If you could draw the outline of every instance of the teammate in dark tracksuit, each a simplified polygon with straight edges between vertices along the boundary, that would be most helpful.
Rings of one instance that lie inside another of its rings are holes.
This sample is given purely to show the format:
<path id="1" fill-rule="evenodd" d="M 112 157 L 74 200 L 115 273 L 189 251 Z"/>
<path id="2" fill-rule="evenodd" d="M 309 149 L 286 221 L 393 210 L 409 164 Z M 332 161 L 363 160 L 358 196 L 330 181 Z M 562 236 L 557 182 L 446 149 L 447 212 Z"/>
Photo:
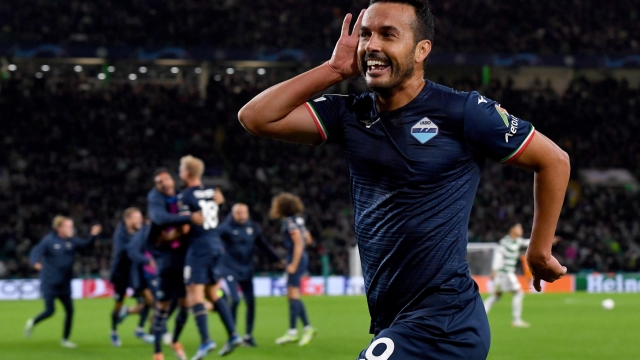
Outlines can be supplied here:
<path id="1" fill-rule="evenodd" d="M 192 360 L 198 360 L 203 358 L 216 347 L 215 342 L 210 338 L 208 330 L 207 311 L 205 304 L 205 297 L 212 302 L 222 321 L 230 337 L 218 354 L 222 356 L 229 354 L 242 342 L 242 338 L 237 335 L 234 320 L 225 298 L 218 296 L 220 274 L 217 273 L 218 263 L 222 250 L 222 246 L 217 232 L 219 204 L 224 203 L 224 197 L 219 189 L 214 189 L 203 185 L 201 179 L 204 169 L 204 163 L 200 159 L 190 156 L 184 156 L 180 162 L 180 177 L 188 187 L 178 195 L 180 212 L 186 214 L 201 211 L 204 219 L 203 225 L 193 225 L 185 237 L 188 241 L 188 250 L 185 262 L 184 279 L 189 300 L 201 339 L 200 347 Z"/>
<path id="2" fill-rule="evenodd" d="M 256 246 L 274 262 L 282 261 L 265 239 L 258 225 L 249 218 L 249 210 L 247 205 L 238 202 L 232 208 L 231 214 L 218 228 L 219 235 L 223 245 L 224 250 L 220 272 L 227 283 L 232 301 L 231 309 L 234 320 L 237 325 L 237 311 L 240 300 L 238 292 L 238 286 L 242 291 L 247 308 L 246 321 L 246 334 L 243 338 L 245 344 L 256 346 L 252 334 L 255 318 L 255 300 L 253 284 L 253 277 L 254 273 L 253 258 Z"/>
<path id="3" fill-rule="evenodd" d="M 179 303 L 179 311 L 176 317 L 173 337 L 171 345 L 178 359 L 183 360 L 187 359 L 183 348 L 178 339 L 186 322 L 189 308 L 187 303 L 183 277 L 184 262 L 186 253 L 186 245 L 181 241 L 181 237 L 189 231 L 189 224 L 203 224 L 202 212 L 195 212 L 189 215 L 179 215 L 177 199 L 174 180 L 166 169 L 156 171 L 154 178 L 154 188 L 148 194 L 148 214 L 152 222 L 147 239 L 147 246 L 155 262 L 158 276 L 158 286 L 155 293 L 156 305 L 156 310 L 154 314 L 153 328 L 155 337 L 154 344 L 154 360 L 164 360 L 161 347 L 162 335 L 166 333 L 166 322 L 169 315 L 171 303 L 177 299 Z"/>
<path id="4" fill-rule="evenodd" d="M 281 193 L 273 198 L 270 211 L 270 218 L 281 220 L 281 230 L 284 246 L 287 251 L 286 263 L 287 287 L 287 296 L 289 304 L 289 329 L 286 334 L 276 339 L 275 343 L 280 345 L 298 341 L 299 346 L 306 346 L 315 335 L 316 331 L 310 324 L 306 313 L 306 309 L 300 298 L 301 294 L 300 288 L 303 274 L 307 271 L 308 261 L 305 245 L 311 242 L 310 234 L 306 228 L 304 219 L 298 215 L 305 209 L 300 198 L 290 193 Z M 302 336 L 298 336 L 297 323 L 299 317 L 304 325 L 304 331 Z"/>
<path id="5" fill-rule="evenodd" d="M 53 221 L 53 231 L 46 236 L 30 251 L 30 262 L 36 270 L 40 270 L 41 293 L 45 303 L 45 310 L 36 317 L 27 321 L 25 328 L 25 336 L 30 336 L 34 326 L 38 323 L 48 318 L 54 314 L 54 302 L 57 297 L 62 303 L 66 312 L 63 335 L 61 345 L 68 348 L 74 348 L 78 346 L 69 341 L 74 310 L 71 295 L 71 282 L 73 275 L 73 266 L 77 250 L 91 245 L 101 231 L 101 225 L 93 225 L 90 231 L 91 237 L 85 241 L 74 237 L 74 227 L 72 219 L 62 216 L 56 216 Z"/>
<path id="6" fill-rule="evenodd" d="M 131 269 L 131 261 L 127 254 L 127 247 L 133 235 L 139 230 L 142 225 L 143 218 L 139 209 L 135 208 L 128 208 L 123 213 L 123 220 L 117 226 L 113 236 L 113 245 L 112 260 L 110 272 L 110 281 L 114 288 L 114 293 L 115 305 L 111 315 L 111 341 L 113 346 L 121 347 L 121 341 L 117 332 L 117 325 L 129 311 L 127 307 L 123 306 L 127 289 L 130 285 Z M 143 317 L 148 313 L 148 307 L 145 309 L 136 309 L 136 312 L 141 312 Z M 143 332 L 142 336 L 146 335 Z"/>

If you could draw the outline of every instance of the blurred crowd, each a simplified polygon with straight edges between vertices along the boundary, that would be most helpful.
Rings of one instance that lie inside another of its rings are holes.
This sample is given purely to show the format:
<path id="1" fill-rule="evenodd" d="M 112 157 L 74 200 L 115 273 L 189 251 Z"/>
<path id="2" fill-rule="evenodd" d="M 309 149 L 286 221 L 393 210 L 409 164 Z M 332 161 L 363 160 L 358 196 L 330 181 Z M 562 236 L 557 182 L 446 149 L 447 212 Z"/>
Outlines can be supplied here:
<path id="1" fill-rule="evenodd" d="M 146 193 L 152 186 L 152 173 L 158 166 L 176 170 L 180 156 L 190 154 L 203 158 L 210 178 L 227 178 L 230 186 L 224 189 L 229 204 L 239 201 L 249 204 L 253 218 L 261 224 L 268 240 L 282 253 L 279 224 L 267 218 L 271 197 L 281 191 L 291 191 L 301 196 L 306 206 L 304 215 L 315 240 L 309 250 L 311 274 L 321 274 L 323 254 L 329 258 L 329 271 L 333 274 L 348 274 L 348 248 L 355 244 L 348 170 L 340 148 L 331 144 L 318 147 L 293 145 L 255 137 L 247 133 L 237 121 L 237 110 L 264 87 L 266 83 L 251 84 L 240 77 L 231 76 L 221 81 L 209 80 L 204 97 L 193 84 L 112 83 L 94 86 L 79 74 L 38 78 L 15 72 L 8 78 L 0 81 L 0 112 L 5 120 L 0 139 L 0 277 L 24 277 L 34 275 L 27 263 L 28 250 L 48 231 L 53 214 L 62 213 L 74 217 L 80 235 L 86 235 L 90 224 L 103 223 L 105 236 L 82 255 L 77 264 L 77 275 L 106 277 L 111 255 L 111 235 L 124 208 L 134 205 L 146 210 Z M 555 248 L 555 254 L 573 271 L 640 271 L 640 199 L 633 189 L 580 185 L 578 170 L 586 168 L 625 168 L 640 177 L 640 145 L 634 136 L 640 132 L 640 93 L 626 82 L 609 79 L 594 82 L 579 77 L 560 95 L 546 84 L 538 83 L 526 91 L 514 89 L 512 82 L 493 81 L 482 89 L 483 94 L 500 101 L 510 113 L 533 122 L 537 129 L 555 141 L 570 154 L 572 163 L 572 185 L 558 228 L 563 239 Z M 522 222 L 530 230 L 533 213 L 533 173 L 489 161 L 486 165 L 472 214 L 469 237 L 472 242 L 499 241 L 513 222 Z M 461 90 L 481 89 L 475 78 L 463 78 L 449 85 Z M 257 256 L 258 272 L 278 271 L 264 257 Z M 363 87 L 355 79 L 348 87 L 354 91 Z"/>
<path id="2" fill-rule="evenodd" d="M 187 47 L 210 46 L 229 49 L 257 49 L 261 50 L 290 48 L 319 50 L 332 49 L 339 36 L 343 17 L 348 12 L 357 13 L 368 5 L 368 0 L 283 1 L 253 0 L 138 0 L 134 1 L 88 0 L 51 1 L 45 0 L 2 0 L 0 4 L 0 43 L 19 44 L 88 44 L 102 46 L 118 46 L 122 45 L 156 47 L 174 46 Z M 439 0 L 431 2 L 436 32 L 434 51 L 483 53 L 598 54 L 608 53 L 625 54 L 638 52 L 640 25 L 637 0 L 600 1 L 580 0 L 561 0 L 540 2 L 520 0 L 505 1 L 487 0 Z"/>

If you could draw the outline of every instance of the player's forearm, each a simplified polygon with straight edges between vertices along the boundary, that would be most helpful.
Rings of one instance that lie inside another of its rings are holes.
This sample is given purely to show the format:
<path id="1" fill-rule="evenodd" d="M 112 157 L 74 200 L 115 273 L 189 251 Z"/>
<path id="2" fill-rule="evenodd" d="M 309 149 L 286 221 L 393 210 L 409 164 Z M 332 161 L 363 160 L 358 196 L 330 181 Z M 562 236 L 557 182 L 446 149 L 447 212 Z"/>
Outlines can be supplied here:
<path id="1" fill-rule="evenodd" d="M 563 203 L 570 174 L 570 165 L 568 157 L 565 152 L 559 151 L 556 160 L 551 162 L 546 166 L 537 170 L 535 175 L 534 184 L 534 190 L 535 210 L 534 214 L 532 234 L 527 253 L 528 260 L 547 260 L 551 255 L 551 251 L 555 236 L 555 232 Z"/>
<path id="2" fill-rule="evenodd" d="M 271 87 L 258 95 L 254 98 L 241 109 L 238 115 L 239 120 L 247 130 L 253 133 L 260 133 L 261 128 L 271 123 L 276 122 L 284 118 L 314 95 L 344 80 L 344 78 L 329 67 L 327 63 L 325 63 L 291 79 Z"/>

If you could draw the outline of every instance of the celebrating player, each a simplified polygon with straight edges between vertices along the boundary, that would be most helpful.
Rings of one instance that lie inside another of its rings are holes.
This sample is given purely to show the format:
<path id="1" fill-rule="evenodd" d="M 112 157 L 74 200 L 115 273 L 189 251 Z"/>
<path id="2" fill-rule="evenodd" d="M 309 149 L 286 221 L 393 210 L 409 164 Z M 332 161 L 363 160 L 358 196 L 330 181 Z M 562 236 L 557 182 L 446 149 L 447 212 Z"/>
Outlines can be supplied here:
<path id="1" fill-rule="evenodd" d="M 289 329 L 286 334 L 275 340 L 278 345 L 299 341 L 299 347 L 308 344 L 316 333 L 315 329 L 310 325 L 304 305 L 300 298 L 301 279 L 308 267 L 308 258 L 305 247 L 309 233 L 305 225 L 305 221 L 299 216 L 304 209 L 302 202 L 299 197 L 289 193 L 281 193 L 273 198 L 270 211 L 270 218 L 281 220 L 281 229 L 284 245 L 287 251 L 286 265 L 287 283 L 287 296 L 289 304 Z M 299 317 L 304 325 L 303 337 L 298 337 L 297 322 Z"/>
<path id="2" fill-rule="evenodd" d="M 454 358 L 481 359 L 487 356 L 490 343 L 490 329 L 477 286 L 471 277 L 465 259 L 469 216 L 485 159 L 490 158 L 535 171 L 535 211 L 532 235 L 527 257 L 534 279 L 534 287 L 539 290 L 541 280 L 552 282 L 563 276 L 567 270 L 551 255 L 551 247 L 570 172 L 568 155 L 527 122 L 512 115 L 494 101 L 474 92 L 459 92 L 424 79 L 424 66 L 432 47 L 434 24 L 427 0 L 371 0 L 369 8 L 360 14 L 350 35 L 351 14 L 346 16 L 340 38 L 329 61 L 305 73 L 262 92 L 240 110 L 239 119 L 247 130 L 258 135 L 305 144 L 340 143 L 344 149 L 350 172 L 355 214 L 355 231 L 358 240 L 374 339 L 358 359 L 422 359 L 427 353 L 432 358 Z M 358 74 L 362 76 L 371 92 L 356 96 L 327 95 L 308 102 L 311 96 Z"/>
<path id="3" fill-rule="evenodd" d="M 226 280 L 232 300 L 231 310 L 234 321 L 237 325 L 237 310 L 240 302 L 238 287 L 242 290 L 247 309 L 246 318 L 246 335 L 242 338 L 245 344 L 256 347 L 256 343 L 252 335 L 255 318 L 255 301 L 253 283 L 253 257 L 256 245 L 275 262 L 280 261 L 279 257 L 263 237 L 258 225 L 250 219 L 248 205 L 241 203 L 237 203 L 232 208 L 231 217 L 224 221 L 218 228 L 220 238 L 224 247 L 224 256 L 222 257 L 221 274 Z"/>
<path id="4" fill-rule="evenodd" d="M 77 250 L 91 245 L 101 231 L 101 225 L 93 225 L 90 230 L 91 237 L 85 241 L 74 237 L 74 224 L 70 218 L 58 215 L 53 220 L 53 231 L 46 235 L 30 252 L 30 262 L 34 268 L 40 272 L 40 288 L 45 304 L 45 310 L 36 317 L 27 321 L 25 328 L 25 336 L 29 337 L 35 325 L 53 315 L 55 310 L 54 303 L 56 298 L 62 302 L 65 312 L 64 332 L 60 345 L 67 348 L 77 348 L 76 344 L 69 341 L 74 311 L 71 295 L 71 282 L 73 274 L 73 266 Z"/>
<path id="5" fill-rule="evenodd" d="M 114 289 L 115 306 L 111 314 L 111 341 L 113 345 L 117 347 L 121 346 L 121 341 L 117 332 L 117 325 L 128 310 L 123 304 L 126 296 L 126 291 L 130 284 L 131 268 L 131 261 L 128 256 L 127 251 L 127 247 L 133 235 L 141 228 L 143 219 L 142 215 L 139 209 L 131 207 L 126 209 L 123 213 L 123 220 L 117 226 L 113 236 L 113 252 L 110 273 L 110 281 L 113 285 Z M 146 310 L 142 310 L 142 317 Z M 145 335 L 143 331 L 141 338 Z"/>
<path id="6" fill-rule="evenodd" d="M 171 346 L 179 360 L 187 360 L 184 350 L 178 340 L 186 322 L 188 314 L 188 306 L 184 284 L 183 273 L 186 251 L 186 247 L 180 240 L 181 236 L 188 231 L 189 224 L 203 224 L 203 217 L 201 212 L 194 212 L 189 215 L 179 215 L 177 198 L 175 190 L 175 182 L 167 170 L 159 169 L 154 176 L 154 188 L 148 193 L 148 213 L 152 222 L 147 239 L 147 245 L 155 261 L 158 277 L 158 287 L 155 294 L 156 302 L 153 325 L 154 333 L 154 360 L 163 360 L 164 358 L 161 347 L 162 337 L 166 332 L 166 322 L 169 315 L 171 302 L 179 301 L 179 310 L 175 320 L 175 327 Z"/>
<path id="7" fill-rule="evenodd" d="M 180 212 L 188 214 L 198 211 L 202 213 L 205 222 L 201 225 L 193 226 L 186 237 L 188 241 L 188 249 L 185 262 L 184 277 L 189 301 L 201 338 L 201 345 L 192 360 L 198 360 L 203 358 L 217 346 L 208 333 L 207 310 L 205 306 L 205 295 L 213 304 L 228 332 L 229 339 L 218 354 L 222 356 L 231 353 L 238 344 L 242 343 L 242 339 L 236 334 L 234 321 L 225 299 L 217 295 L 219 276 L 216 272 L 221 251 L 221 244 L 217 233 L 219 205 L 224 202 L 224 198 L 220 190 L 203 186 L 201 178 L 204 172 L 204 163 L 199 159 L 192 156 L 185 156 L 180 161 L 180 177 L 188 187 L 179 194 Z"/>
<path id="8" fill-rule="evenodd" d="M 145 307 L 140 311 L 140 318 L 135 332 L 135 336 L 141 338 L 147 342 L 154 343 L 155 336 L 145 334 L 144 327 L 148 313 L 148 309 L 154 304 L 154 299 L 153 295 L 157 290 L 157 283 L 158 283 L 156 266 L 147 243 L 151 227 L 150 220 L 140 228 L 141 229 L 132 236 L 131 240 L 127 246 L 127 254 L 132 261 L 131 282 L 131 286 L 134 290 L 134 294 L 138 295 Z M 169 345 L 173 341 L 168 341 Z"/>

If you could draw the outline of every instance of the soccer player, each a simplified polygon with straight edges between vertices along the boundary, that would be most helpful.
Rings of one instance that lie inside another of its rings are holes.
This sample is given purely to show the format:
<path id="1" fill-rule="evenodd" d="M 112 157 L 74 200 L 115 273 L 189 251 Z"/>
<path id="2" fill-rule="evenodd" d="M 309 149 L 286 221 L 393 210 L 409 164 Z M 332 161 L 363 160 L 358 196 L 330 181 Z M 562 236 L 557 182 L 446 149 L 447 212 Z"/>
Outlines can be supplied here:
<path id="1" fill-rule="evenodd" d="M 142 227 L 143 217 L 139 209 L 132 207 L 126 209 L 123 213 L 123 219 L 117 226 L 113 236 L 113 247 L 112 260 L 110 272 L 110 281 L 113 285 L 114 291 L 115 305 L 111 314 L 111 341 L 113 346 L 121 347 L 121 341 L 117 332 L 117 325 L 125 315 L 120 312 L 128 313 L 128 309 L 124 305 L 127 289 L 130 285 L 131 269 L 131 261 L 128 256 L 127 252 L 127 248 L 132 236 Z M 142 313 L 144 316 L 144 309 Z M 143 331 L 142 336 L 145 335 Z"/>
<path id="2" fill-rule="evenodd" d="M 219 275 L 216 271 L 222 248 L 217 231 L 219 206 L 224 202 L 224 197 L 220 190 L 204 186 L 201 179 L 204 172 L 204 164 L 202 160 L 189 155 L 180 159 L 180 177 L 184 182 L 187 188 L 178 195 L 181 214 L 188 214 L 201 210 L 204 220 L 203 225 L 193 225 L 186 238 L 188 242 L 188 249 L 185 262 L 184 277 L 188 299 L 201 339 L 201 345 L 192 360 L 198 360 L 203 358 L 217 346 L 209 335 L 207 317 L 207 310 L 205 306 L 205 295 L 213 304 L 214 308 L 218 313 L 229 335 L 229 339 L 218 354 L 222 356 L 229 354 L 242 342 L 242 338 L 237 335 L 233 318 L 225 299 L 217 295 Z"/>
<path id="3" fill-rule="evenodd" d="M 361 12 L 350 35 L 351 13 L 346 16 L 340 38 L 329 61 L 301 75 L 265 90 L 240 109 L 239 120 L 248 131 L 266 137 L 306 144 L 339 143 L 344 150 L 350 172 L 355 224 L 374 339 L 358 359 L 395 359 L 452 358 L 479 359 L 487 357 L 490 343 L 490 329 L 477 286 L 471 277 L 465 260 L 469 216 L 485 159 L 490 158 L 535 171 L 534 190 L 535 210 L 531 240 L 526 256 L 534 278 L 533 286 L 539 291 L 541 280 L 552 282 L 565 275 L 566 269 L 551 255 L 551 248 L 570 173 L 569 156 L 529 123 L 509 113 L 494 101 L 475 92 L 459 92 L 424 79 L 424 69 L 434 36 L 434 22 L 427 0 L 371 0 L 369 8 Z M 371 91 L 358 96 L 327 95 L 308 102 L 315 94 L 360 74 Z"/>
<path id="4" fill-rule="evenodd" d="M 300 289 L 302 276 L 307 271 L 308 257 L 305 248 L 309 232 L 306 228 L 304 219 L 299 216 L 305 208 L 299 197 L 289 193 L 281 193 L 273 198 L 270 210 L 270 218 L 281 220 L 281 228 L 284 246 L 287 251 L 286 263 L 287 285 L 287 296 L 289 304 L 289 329 L 286 334 L 276 339 L 275 343 L 280 345 L 298 341 L 299 346 L 307 345 L 316 334 L 316 330 L 310 325 L 304 305 L 300 298 Z M 297 323 L 299 317 L 304 325 L 304 331 L 302 337 L 298 336 Z"/>
<path id="5" fill-rule="evenodd" d="M 242 338 L 245 344 L 255 347 L 256 343 L 252 335 L 255 319 L 255 300 L 253 284 L 253 257 L 256 245 L 275 262 L 282 261 L 265 239 L 258 225 L 250 219 L 248 205 L 241 203 L 236 203 L 232 208 L 231 217 L 225 220 L 218 228 L 224 249 L 224 253 L 222 257 L 221 274 L 226 280 L 232 301 L 231 310 L 234 321 L 237 325 L 237 311 L 240 301 L 238 286 L 242 291 L 247 308 L 246 319 L 246 335 Z"/>
<path id="6" fill-rule="evenodd" d="M 517 223 L 510 228 L 508 234 L 500 240 L 498 248 L 495 250 L 492 262 L 492 272 L 490 276 L 493 282 L 493 289 L 492 293 L 484 302 L 485 311 L 488 314 L 492 307 L 501 297 L 503 293 L 508 292 L 513 293 L 512 306 L 512 327 L 529 328 L 530 324 L 522 320 L 522 310 L 524 295 L 521 285 L 515 273 L 517 263 L 520 256 L 520 248 L 529 246 L 530 240 L 522 238 L 523 232 L 523 228 L 521 224 Z M 559 237 L 554 237 L 554 245 L 559 239 Z"/>
<path id="7" fill-rule="evenodd" d="M 190 225 L 203 224 L 202 212 L 194 212 L 189 215 L 178 215 L 178 202 L 173 178 L 166 169 L 161 169 L 155 172 L 154 181 L 154 187 L 148 194 L 148 213 L 152 222 L 147 239 L 147 246 L 155 261 L 158 277 L 158 286 L 155 294 L 156 304 L 153 323 L 154 335 L 154 360 L 163 360 L 164 358 L 161 347 L 162 337 L 166 332 L 166 324 L 172 302 L 178 301 L 179 307 L 175 320 L 174 332 L 171 346 L 179 360 L 186 360 L 187 358 L 182 345 L 178 341 L 187 319 L 189 306 L 187 302 L 184 284 L 183 271 L 187 247 L 182 243 L 181 238 L 189 229 Z"/>
<path id="8" fill-rule="evenodd" d="M 147 246 L 147 241 L 151 227 L 150 222 L 143 225 L 140 230 L 133 235 L 127 247 L 127 254 L 132 261 L 131 272 L 131 285 L 134 291 L 144 306 L 140 312 L 140 318 L 134 335 L 144 340 L 145 342 L 154 343 L 155 336 L 146 334 L 144 330 L 144 325 L 150 309 L 154 304 L 154 300 L 153 296 L 156 292 L 158 283 L 156 266 L 152 256 Z M 168 344 L 173 343 L 169 340 Z"/>
<path id="9" fill-rule="evenodd" d="M 25 336 L 29 338 L 35 325 L 53 315 L 55 310 L 54 302 L 57 297 L 62 303 L 65 310 L 65 318 L 63 336 L 60 345 L 67 348 L 74 348 L 78 346 L 69 340 L 74 312 L 71 294 L 71 283 L 73 275 L 73 266 L 77 250 L 90 246 L 102 229 L 100 225 L 93 225 L 90 230 L 91 238 L 84 240 L 74 237 L 74 227 L 73 220 L 67 217 L 59 215 L 53 219 L 52 227 L 53 231 L 46 235 L 30 252 L 30 262 L 34 268 L 40 272 L 40 288 L 45 304 L 45 310 L 36 317 L 28 320 L 25 327 Z"/>

